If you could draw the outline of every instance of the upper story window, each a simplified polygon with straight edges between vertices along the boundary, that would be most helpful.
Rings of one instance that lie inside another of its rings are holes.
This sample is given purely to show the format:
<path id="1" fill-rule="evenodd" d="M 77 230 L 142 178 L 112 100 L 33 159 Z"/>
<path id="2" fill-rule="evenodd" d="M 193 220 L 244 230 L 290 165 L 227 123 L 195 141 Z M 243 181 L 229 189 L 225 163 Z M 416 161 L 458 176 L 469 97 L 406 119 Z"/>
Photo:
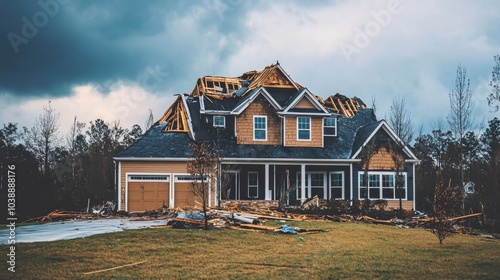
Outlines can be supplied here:
<path id="1" fill-rule="evenodd" d="M 309 117 L 297 117 L 297 140 L 303 140 L 308 141 L 306 140 L 311 140 L 311 118 Z"/>
<path id="2" fill-rule="evenodd" d="M 267 116 L 254 116 L 254 131 L 253 136 L 254 134 L 254 140 L 267 140 Z"/>
<path id="3" fill-rule="evenodd" d="M 213 119 L 213 127 L 223 127 L 224 129 L 225 125 L 225 116 L 214 116 Z"/>
<path id="4" fill-rule="evenodd" d="M 326 117 L 328 118 L 324 118 L 323 124 L 324 132 L 324 136 L 337 136 L 337 132 L 336 125 L 337 119 L 332 117 Z"/>

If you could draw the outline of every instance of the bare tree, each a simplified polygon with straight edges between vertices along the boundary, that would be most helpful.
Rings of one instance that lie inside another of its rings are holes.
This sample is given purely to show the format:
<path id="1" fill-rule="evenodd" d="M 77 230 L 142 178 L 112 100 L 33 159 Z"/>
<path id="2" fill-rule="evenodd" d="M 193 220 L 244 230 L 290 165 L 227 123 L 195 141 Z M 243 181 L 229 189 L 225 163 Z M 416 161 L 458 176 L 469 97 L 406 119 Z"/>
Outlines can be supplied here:
<path id="1" fill-rule="evenodd" d="M 457 69 L 455 81 L 449 94 L 450 104 L 450 114 L 448 118 L 448 122 L 452 131 L 459 143 L 459 149 L 458 153 L 460 170 L 459 171 L 460 183 L 463 193 L 464 171 L 464 163 L 463 140 L 466 132 L 473 128 L 474 120 L 472 113 L 474 107 L 474 103 L 472 99 L 472 90 L 470 87 L 470 80 L 467 76 L 467 72 L 466 68 L 459 65 Z"/>
<path id="2" fill-rule="evenodd" d="M 399 138 L 406 144 L 409 144 L 413 138 L 413 125 L 411 116 L 411 112 L 406 104 L 406 99 L 403 97 L 398 95 L 392 102 L 390 109 L 390 113 L 388 117 L 388 122 L 391 127 Z"/>
<path id="3" fill-rule="evenodd" d="M 489 84 L 492 88 L 492 92 L 490 94 L 487 99 L 488 101 L 488 105 L 492 107 L 493 108 L 495 112 L 499 110 L 500 106 L 499 104 L 495 105 L 495 103 L 500 103 L 500 55 L 497 55 L 493 57 L 496 64 L 495 64 L 492 71 L 492 79 Z"/>
<path id="4" fill-rule="evenodd" d="M 33 127 L 29 130 L 25 128 L 25 143 L 29 150 L 33 152 L 39 160 L 41 165 L 41 170 L 43 170 L 44 175 L 47 175 L 50 168 L 51 158 L 51 153 L 55 147 L 58 141 L 59 115 L 50 105 L 50 100 L 49 105 L 43 107 L 44 113 L 37 118 Z"/>
<path id="5" fill-rule="evenodd" d="M 389 152 L 394 163 L 395 173 L 395 183 L 396 195 L 399 199 L 399 207 L 402 211 L 402 203 L 403 193 L 405 186 L 405 179 L 403 173 L 405 166 L 404 148 L 413 138 L 413 123 L 410 115 L 410 111 L 406 105 L 406 99 L 398 95 L 393 101 L 390 109 L 390 113 L 388 119 L 389 124 L 393 129 L 399 139 L 396 139 L 394 144 L 389 141 Z"/>
<path id="6" fill-rule="evenodd" d="M 75 177 L 76 158 L 77 142 L 77 137 L 82 134 L 82 130 L 85 126 L 85 123 L 81 122 L 78 121 L 76 116 L 75 115 L 73 123 L 70 129 L 69 133 L 66 138 L 66 143 L 68 151 L 70 156 L 68 159 L 68 164 L 71 166 L 72 176 L 73 181 Z"/>
<path id="7" fill-rule="evenodd" d="M 208 221 L 207 212 L 209 192 L 209 186 L 210 178 L 215 172 L 217 161 L 217 156 L 213 148 L 210 144 L 203 142 L 196 142 L 192 141 L 189 145 L 193 150 L 191 158 L 187 165 L 187 171 L 198 180 L 194 180 L 191 186 L 192 192 L 197 196 L 201 197 L 204 217 L 204 230 L 208 229 Z"/>
<path id="8" fill-rule="evenodd" d="M 472 99 L 472 90 L 470 87 L 470 80 L 467 76 L 467 72 L 466 68 L 459 65 L 457 69 L 455 81 L 449 94 L 450 104 L 450 113 L 448 117 L 448 122 L 451 129 L 457 139 L 462 140 L 466 132 L 472 128 L 474 121 L 472 114 L 474 107 L 474 103 Z"/>
<path id="9" fill-rule="evenodd" d="M 369 198 L 369 176 L 368 171 L 370 167 L 371 160 L 373 156 L 377 151 L 377 147 L 376 147 L 374 138 L 372 138 L 372 140 L 363 147 L 361 152 L 360 155 L 361 160 L 360 164 L 362 168 L 363 172 L 363 176 L 362 183 L 363 185 L 366 189 L 364 196 L 364 206 L 365 214 L 367 214 L 369 210 L 370 201 Z"/>

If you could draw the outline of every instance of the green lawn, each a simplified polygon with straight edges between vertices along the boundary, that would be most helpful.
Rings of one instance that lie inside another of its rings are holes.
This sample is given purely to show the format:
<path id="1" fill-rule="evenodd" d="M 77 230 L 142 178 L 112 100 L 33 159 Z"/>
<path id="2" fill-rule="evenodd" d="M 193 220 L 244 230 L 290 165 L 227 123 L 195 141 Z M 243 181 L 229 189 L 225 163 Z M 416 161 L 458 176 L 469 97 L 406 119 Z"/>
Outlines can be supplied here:
<path id="1" fill-rule="evenodd" d="M 500 272 L 500 240 L 485 239 L 478 236 L 459 235 L 445 239 L 444 244 L 440 246 L 436 237 L 431 233 L 421 229 L 403 229 L 391 226 L 320 221 L 292 222 L 291 226 L 327 229 L 324 233 L 293 235 L 223 229 L 201 230 L 145 229 L 98 235 L 81 239 L 42 243 L 16 244 L 16 274 L 7 271 L 7 263 L 3 261 L 0 279 L 193 279 L 372 279 L 376 278 L 389 279 L 498 279 Z M 91 275 L 83 275 L 88 272 L 142 261 L 146 263 Z M 5 261 L 8 247 L 0 245 L 0 251 Z"/>

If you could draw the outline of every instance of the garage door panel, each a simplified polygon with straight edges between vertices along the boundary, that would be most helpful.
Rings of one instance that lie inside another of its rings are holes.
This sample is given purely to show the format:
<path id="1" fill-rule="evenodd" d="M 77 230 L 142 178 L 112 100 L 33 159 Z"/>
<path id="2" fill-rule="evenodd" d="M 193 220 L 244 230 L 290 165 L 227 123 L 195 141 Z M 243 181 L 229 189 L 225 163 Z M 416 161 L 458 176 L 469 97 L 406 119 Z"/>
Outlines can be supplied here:
<path id="1" fill-rule="evenodd" d="M 175 197 L 174 204 L 175 202 L 175 207 L 184 207 L 188 206 L 190 207 L 194 206 L 199 205 L 203 202 L 200 196 L 196 196 L 193 192 L 191 188 L 191 183 L 182 183 L 176 182 L 175 187 Z"/>
<path id="2" fill-rule="evenodd" d="M 144 211 L 158 209 L 164 205 L 168 205 L 169 197 L 169 182 L 128 182 L 128 212 L 139 211 Z"/>

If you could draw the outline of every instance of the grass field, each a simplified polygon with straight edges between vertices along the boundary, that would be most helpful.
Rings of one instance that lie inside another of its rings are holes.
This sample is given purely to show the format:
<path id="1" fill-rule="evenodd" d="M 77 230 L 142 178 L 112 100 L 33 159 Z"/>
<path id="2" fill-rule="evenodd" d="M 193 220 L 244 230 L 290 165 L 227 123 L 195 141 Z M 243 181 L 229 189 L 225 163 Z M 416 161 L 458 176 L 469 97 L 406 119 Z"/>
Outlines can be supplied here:
<path id="1" fill-rule="evenodd" d="M 16 273 L 7 272 L 8 265 L 3 260 L 0 279 L 309 279 L 500 279 L 500 240 L 485 239 L 478 236 L 459 235 L 445 239 L 444 244 L 440 246 L 436 237 L 431 233 L 421 229 L 404 229 L 391 226 L 313 221 L 307 222 L 293 222 L 288 225 L 306 228 L 321 228 L 329 231 L 324 233 L 297 235 L 231 230 L 227 229 L 197 230 L 154 229 L 132 230 L 118 233 L 104 234 L 81 239 L 42 243 L 16 244 Z M 83 273 L 142 261 L 146 263 L 91 275 Z M 8 247 L 0 245 L 0 251 L 5 261 Z"/>

